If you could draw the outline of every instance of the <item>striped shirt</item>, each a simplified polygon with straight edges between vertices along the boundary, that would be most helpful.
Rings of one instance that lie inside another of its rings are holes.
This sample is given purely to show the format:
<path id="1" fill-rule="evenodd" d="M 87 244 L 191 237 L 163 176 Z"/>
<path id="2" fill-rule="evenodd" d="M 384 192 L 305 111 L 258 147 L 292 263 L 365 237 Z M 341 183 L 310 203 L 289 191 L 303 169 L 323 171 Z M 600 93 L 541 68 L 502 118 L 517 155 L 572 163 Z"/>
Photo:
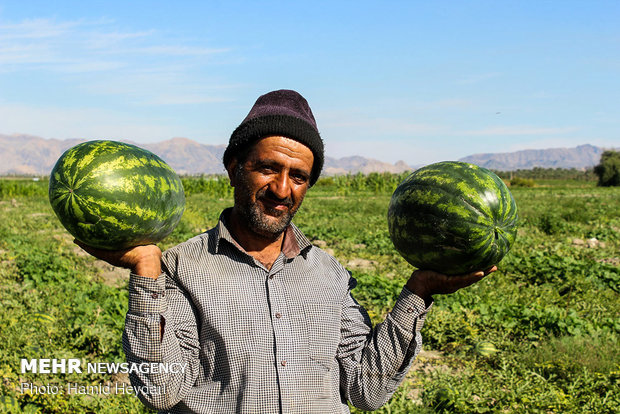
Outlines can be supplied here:
<path id="1" fill-rule="evenodd" d="M 292 223 L 287 230 L 281 253 L 269 270 L 241 248 L 228 231 L 224 211 L 216 227 L 165 252 L 163 256 L 163 273 L 157 280 L 131 274 L 129 285 L 129 305 L 123 337 L 123 347 L 129 363 L 182 364 L 183 370 L 130 374 L 131 383 L 143 390 L 138 396 L 148 406 L 166 413 L 349 413 L 347 401 L 363 410 L 374 410 L 387 402 L 403 379 L 421 347 L 421 330 L 428 309 L 423 300 L 404 288 L 386 320 L 373 328 L 367 313 L 350 295 L 357 282 L 334 258 L 315 246 Z M 163 323 L 163 337 L 159 331 Z"/>

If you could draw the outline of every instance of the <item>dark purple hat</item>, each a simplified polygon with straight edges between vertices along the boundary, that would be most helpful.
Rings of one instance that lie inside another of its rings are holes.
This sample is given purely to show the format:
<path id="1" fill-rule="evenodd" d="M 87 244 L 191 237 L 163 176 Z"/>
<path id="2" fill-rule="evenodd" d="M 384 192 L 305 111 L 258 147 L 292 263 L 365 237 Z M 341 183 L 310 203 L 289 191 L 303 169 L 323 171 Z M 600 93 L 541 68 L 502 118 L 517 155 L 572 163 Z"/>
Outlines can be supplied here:
<path id="1" fill-rule="evenodd" d="M 241 149 L 245 148 L 262 138 L 270 136 L 283 136 L 297 141 L 305 145 L 313 152 L 314 160 L 310 181 L 311 187 L 318 180 L 324 161 L 324 149 L 323 142 L 319 134 L 314 117 L 306 99 L 296 92 L 291 90 L 277 90 L 266 94 L 259 97 L 247 116 L 231 135 L 230 140 L 223 157 L 224 165 L 228 167 L 229 163 Z"/>

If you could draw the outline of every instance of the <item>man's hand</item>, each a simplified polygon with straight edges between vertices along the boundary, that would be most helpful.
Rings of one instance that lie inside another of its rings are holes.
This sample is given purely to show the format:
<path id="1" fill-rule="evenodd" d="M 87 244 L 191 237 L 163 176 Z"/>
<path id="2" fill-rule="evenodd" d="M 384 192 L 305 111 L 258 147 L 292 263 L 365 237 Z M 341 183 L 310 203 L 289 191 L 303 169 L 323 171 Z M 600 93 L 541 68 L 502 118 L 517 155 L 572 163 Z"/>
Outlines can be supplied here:
<path id="1" fill-rule="evenodd" d="M 423 299 L 428 303 L 432 300 L 432 295 L 437 294 L 446 294 L 453 293 L 460 289 L 468 286 L 479 281 L 489 274 L 497 270 L 496 265 L 484 271 L 478 271 L 463 275 L 449 276 L 429 270 L 415 270 L 406 285 L 410 291 Z"/>
<path id="2" fill-rule="evenodd" d="M 161 273 L 161 261 L 162 251 L 155 245 L 139 246 L 127 249 L 113 251 L 94 248 L 86 245 L 75 239 L 74 243 L 93 256 L 114 266 L 128 268 L 135 274 L 156 279 Z"/>

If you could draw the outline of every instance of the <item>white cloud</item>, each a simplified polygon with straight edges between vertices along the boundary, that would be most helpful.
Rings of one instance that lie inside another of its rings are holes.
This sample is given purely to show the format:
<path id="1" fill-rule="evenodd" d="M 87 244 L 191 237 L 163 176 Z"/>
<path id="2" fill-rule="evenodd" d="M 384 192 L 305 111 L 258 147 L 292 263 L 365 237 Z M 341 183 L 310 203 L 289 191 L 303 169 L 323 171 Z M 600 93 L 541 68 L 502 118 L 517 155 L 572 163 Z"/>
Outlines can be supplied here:
<path id="1" fill-rule="evenodd" d="M 214 63 L 218 56 L 224 56 L 231 50 L 227 48 L 209 47 L 204 45 L 196 46 L 186 40 L 177 42 L 170 36 L 165 37 L 155 30 L 129 31 L 118 30 L 114 21 L 106 19 L 94 20 L 59 21 L 52 19 L 33 19 L 20 22 L 0 25 L 0 73 L 6 76 L 28 72 L 33 82 L 38 81 L 44 89 L 51 85 L 62 85 L 67 88 L 67 94 L 78 93 L 81 100 L 88 103 L 103 95 L 117 102 L 116 106 L 130 105 L 168 105 L 213 103 L 226 100 L 219 91 L 237 87 L 231 84 L 227 89 L 219 80 L 205 79 L 205 67 Z"/>
<path id="2" fill-rule="evenodd" d="M 190 64 L 204 64 L 204 57 L 229 52 L 228 48 L 199 47 L 183 44 L 175 44 L 166 38 L 166 44 L 162 44 L 155 30 L 128 32 L 118 31 L 112 20 L 84 21 L 57 21 L 50 19 L 33 19 L 17 23 L 0 25 L 0 64 L 13 66 L 4 69 L 5 73 L 9 71 L 19 71 L 24 68 L 20 65 L 40 64 L 39 70 L 67 71 L 75 74 L 78 68 L 85 72 L 93 70 L 102 70 L 100 62 L 114 61 L 113 69 L 128 66 L 141 67 L 157 66 L 162 62 L 157 60 L 151 62 L 139 60 L 141 55 L 147 55 L 164 60 L 171 57 L 183 57 L 200 59 Z"/>
<path id="3" fill-rule="evenodd" d="M 501 76 L 501 74 L 497 72 L 493 72 L 489 73 L 485 73 L 466 76 L 461 78 L 456 81 L 457 84 L 474 84 L 481 83 L 488 80 Z"/>
<path id="4" fill-rule="evenodd" d="M 545 135 L 558 135 L 572 133 L 579 129 L 575 127 L 543 127 L 521 126 L 506 126 L 502 127 L 493 127 L 476 130 L 463 131 L 461 134 L 471 136 L 521 136 L 532 135 L 536 136 Z"/>
<path id="5" fill-rule="evenodd" d="M 65 139 L 70 138 L 101 139 L 127 139 L 145 142 L 152 142 L 167 139 L 178 134 L 173 125 L 167 125 L 151 118 L 141 118 L 133 114 L 129 114 L 97 108 L 82 108 L 38 107 L 14 104 L 0 103 L 0 119 L 2 119 L 2 133 L 24 133 L 49 138 Z"/>
<path id="6" fill-rule="evenodd" d="M 7 44 L 5 45 L 0 45 L 0 64 L 3 67 L 2 72 L 16 71 L 16 68 L 7 68 L 6 65 L 16 65 L 38 63 L 49 59 L 45 57 L 44 51 L 40 46 L 32 44 L 24 45 Z"/>
<path id="7" fill-rule="evenodd" d="M 200 94 L 193 94 L 189 92 L 185 94 L 162 94 L 158 96 L 154 96 L 152 99 L 141 103 L 151 105 L 179 105 L 198 104 L 217 103 L 230 102 L 234 100 L 222 97 L 212 96 L 208 93 Z"/>
<path id="8" fill-rule="evenodd" d="M 474 101 L 466 99 L 454 98 L 449 98 L 445 99 L 441 99 L 436 101 L 428 102 L 424 108 L 431 109 L 443 109 L 450 108 L 465 109 L 470 108 L 474 106 Z"/>
<path id="9" fill-rule="evenodd" d="M 58 61 L 49 65 L 49 69 L 66 74 L 78 74 L 98 72 L 110 72 L 125 68 L 129 65 L 120 61 L 108 61 L 100 60 L 82 61 L 76 60 L 78 61 L 68 61 L 62 62 Z"/>
<path id="10" fill-rule="evenodd" d="M 362 141 L 348 140 L 344 141 L 328 139 L 325 143 L 325 147 L 326 155 L 335 158 L 339 158 L 357 155 L 386 162 L 395 163 L 402 160 L 410 165 L 414 165 L 426 163 L 430 159 L 436 159 L 439 155 L 436 149 L 415 141 L 394 141 L 376 140 Z"/>
<path id="11" fill-rule="evenodd" d="M 16 41 L 22 39 L 36 39 L 38 40 L 59 37 L 74 31 L 78 27 L 88 24 L 82 21 L 64 22 L 59 22 L 49 19 L 38 18 L 40 19 L 27 19 L 21 22 L 8 24 L 0 24 L 0 41 L 7 41 L 5 40 Z"/>
<path id="12" fill-rule="evenodd" d="M 240 88 L 244 85 L 232 83 L 220 83 L 213 80 L 204 79 L 197 81 L 195 77 L 187 75 L 183 66 L 177 65 L 163 65 L 154 69 L 128 68 L 122 71 L 106 73 L 96 77 L 80 85 L 79 89 L 91 95 L 106 96 L 123 96 L 124 102 L 134 105 L 179 105 L 227 102 L 231 101 L 228 91 Z"/>
<path id="13" fill-rule="evenodd" d="M 416 122 L 403 117 L 370 116 L 363 111 L 353 110 L 348 110 L 325 112 L 317 112 L 320 130 L 332 136 L 340 136 L 345 139 L 352 134 L 371 137 L 373 136 L 394 137 L 394 136 L 405 137 L 419 135 L 439 134 L 446 131 L 446 127 L 420 122 Z"/>
<path id="14" fill-rule="evenodd" d="M 445 129 L 440 126 L 421 123 L 410 122 L 403 119 L 377 118 L 359 118 L 361 119 L 323 120 L 321 124 L 322 129 L 344 129 L 362 131 L 364 135 L 374 134 L 387 135 L 408 135 L 435 134 L 440 132 Z"/>
<path id="15" fill-rule="evenodd" d="M 203 56 L 223 53 L 231 50 L 227 48 L 209 48 L 185 46 L 167 46 L 162 45 L 158 46 L 152 46 L 125 51 L 132 53 L 139 53 L 155 55 L 176 56 Z"/>
<path id="16" fill-rule="evenodd" d="M 155 34 L 155 30 L 148 30 L 150 31 L 130 32 L 123 33 L 115 31 L 105 32 L 88 32 L 88 41 L 86 46 L 92 49 L 105 49 L 114 50 L 117 46 L 125 43 L 130 40 L 147 38 Z"/>

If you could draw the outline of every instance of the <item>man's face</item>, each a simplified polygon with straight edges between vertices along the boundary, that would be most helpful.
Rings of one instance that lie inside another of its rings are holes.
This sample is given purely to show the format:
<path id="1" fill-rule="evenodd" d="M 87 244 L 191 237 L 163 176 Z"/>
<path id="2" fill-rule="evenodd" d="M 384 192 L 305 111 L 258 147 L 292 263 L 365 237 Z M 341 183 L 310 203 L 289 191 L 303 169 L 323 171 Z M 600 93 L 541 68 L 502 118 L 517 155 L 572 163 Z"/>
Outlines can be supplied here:
<path id="1" fill-rule="evenodd" d="M 250 151 L 246 160 L 243 164 L 238 164 L 235 159 L 229 166 L 229 175 L 234 188 L 235 210 L 244 221 L 250 231 L 260 236 L 275 240 L 281 235 L 288 226 L 301 204 L 308 188 L 314 157 L 310 149 L 297 141 L 282 136 L 273 136 L 259 140 Z"/>

